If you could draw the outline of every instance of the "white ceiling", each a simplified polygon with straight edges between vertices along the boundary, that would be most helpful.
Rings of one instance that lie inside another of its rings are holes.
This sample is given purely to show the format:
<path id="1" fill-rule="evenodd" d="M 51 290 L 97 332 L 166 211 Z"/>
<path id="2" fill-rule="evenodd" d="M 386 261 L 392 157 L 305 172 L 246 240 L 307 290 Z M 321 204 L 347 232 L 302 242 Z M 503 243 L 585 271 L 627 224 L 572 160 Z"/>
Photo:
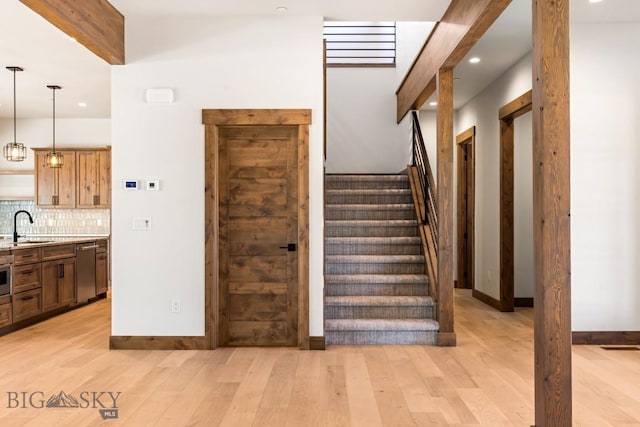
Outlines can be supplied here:
<path id="1" fill-rule="evenodd" d="M 37 15 L 17 0 L 1 0 L 0 5 L 0 25 L 5 35 L 0 40 L 0 118 L 13 117 L 13 84 L 11 72 L 3 68 L 7 66 L 22 66 L 26 71 L 17 74 L 17 117 L 51 117 L 51 92 L 45 85 L 56 84 L 62 86 L 62 90 L 56 93 L 56 117 L 110 117 L 110 66 Z M 322 15 L 329 19 L 348 20 L 364 20 L 433 21 L 441 18 L 450 0 L 398 0 L 394 1 L 344 0 L 110 0 L 126 17 L 135 15 L 222 14 L 278 14 L 276 7 L 285 6 L 289 15 Z M 467 56 L 480 56 L 483 60 L 473 67 L 465 60 L 455 69 L 454 76 L 461 78 L 455 82 L 455 106 L 459 108 L 530 50 L 531 0 L 513 0 L 511 5 Z M 571 0 L 572 20 L 579 22 L 624 21 L 640 22 L 640 0 L 604 0 L 600 3 L 590 5 L 589 0 Z M 77 102 L 87 102 L 87 107 L 79 107 Z"/>

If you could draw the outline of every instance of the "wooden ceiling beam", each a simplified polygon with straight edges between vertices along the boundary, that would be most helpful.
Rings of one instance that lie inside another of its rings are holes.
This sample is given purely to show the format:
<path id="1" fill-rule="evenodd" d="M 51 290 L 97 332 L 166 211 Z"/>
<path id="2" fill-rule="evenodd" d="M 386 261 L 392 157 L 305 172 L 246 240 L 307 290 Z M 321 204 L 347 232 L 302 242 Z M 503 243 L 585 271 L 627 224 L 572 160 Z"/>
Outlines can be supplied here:
<path id="1" fill-rule="evenodd" d="M 453 0 L 447 10 L 428 38 L 397 91 L 397 118 L 398 124 L 411 109 L 419 109 L 434 92 L 436 88 L 435 80 L 439 69 L 453 69 L 462 59 L 512 1 L 510 0 Z"/>
<path id="2" fill-rule="evenodd" d="M 65 33 L 76 40 L 111 65 L 121 65 L 125 63 L 124 33 L 124 16 L 112 5 L 106 0 L 19 0 L 24 4 Z"/>

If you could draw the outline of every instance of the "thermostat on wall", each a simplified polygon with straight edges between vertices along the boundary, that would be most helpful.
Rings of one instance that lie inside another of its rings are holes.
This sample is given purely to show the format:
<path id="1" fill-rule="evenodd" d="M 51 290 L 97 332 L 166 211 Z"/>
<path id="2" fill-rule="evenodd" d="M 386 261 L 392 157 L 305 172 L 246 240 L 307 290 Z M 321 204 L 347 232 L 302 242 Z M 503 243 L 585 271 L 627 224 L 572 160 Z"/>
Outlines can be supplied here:
<path id="1" fill-rule="evenodd" d="M 146 187 L 145 187 L 147 191 L 158 191 L 160 185 L 159 180 L 146 180 Z"/>
<path id="2" fill-rule="evenodd" d="M 139 184 L 137 180 L 124 180 L 123 183 L 123 189 L 126 190 L 130 191 L 134 191 L 139 189 Z"/>

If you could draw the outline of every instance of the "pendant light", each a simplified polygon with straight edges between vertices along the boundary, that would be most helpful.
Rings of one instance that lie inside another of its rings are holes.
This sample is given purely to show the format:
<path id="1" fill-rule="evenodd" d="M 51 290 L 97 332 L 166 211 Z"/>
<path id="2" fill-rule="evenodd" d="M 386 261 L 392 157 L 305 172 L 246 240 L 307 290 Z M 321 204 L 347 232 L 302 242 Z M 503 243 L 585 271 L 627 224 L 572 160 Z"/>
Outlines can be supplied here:
<path id="1" fill-rule="evenodd" d="M 7 69 L 13 72 L 13 92 L 14 96 L 13 100 L 14 114 L 13 112 L 14 128 L 14 135 L 13 142 L 7 143 L 3 148 L 3 156 L 9 161 L 24 161 L 27 155 L 27 151 L 25 145 L 17 142 L 16 133 L 16 71 L 23 71 L 22 67 L 12 66 L 7 67 Z"/>
<path id="2" fill-rule="evenodd" d="M 53 94 L 53 142 L 52 151 L 47 153 L 46 156 L 45 165 L 51 168 L 61 168 L 64 163 L 64 156 L 60 153 L 56 152 L 55 147 L 55 91 L 61 89 L 61 87 L 56 85 L 48 85 L 47 87 L 52 90 Z"/>

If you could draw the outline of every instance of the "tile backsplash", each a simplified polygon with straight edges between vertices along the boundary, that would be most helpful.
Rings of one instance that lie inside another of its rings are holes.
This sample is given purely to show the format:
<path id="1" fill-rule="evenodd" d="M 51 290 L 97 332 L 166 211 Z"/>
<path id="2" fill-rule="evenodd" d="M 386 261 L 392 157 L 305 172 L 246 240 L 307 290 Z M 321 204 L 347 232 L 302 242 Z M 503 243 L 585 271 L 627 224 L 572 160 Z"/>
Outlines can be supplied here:
<path id="1" fill-rule="evenodd" d="M 108 235 L 110 231 L 110 209 L 66 209 L 38 208 L 33 201 L 0 201 L 0 235 L 12 236 L 13 230 L 13 220 L 15 212 L 19 210 L 25 210 L 29 212 L 34 220 L 33 224 L 29 223 L 27 215 L 19 214 L 17 221 L 19 234 L 28 236 L 39 235 L 50 235 L 54 236 L 69 235 Z"/>

